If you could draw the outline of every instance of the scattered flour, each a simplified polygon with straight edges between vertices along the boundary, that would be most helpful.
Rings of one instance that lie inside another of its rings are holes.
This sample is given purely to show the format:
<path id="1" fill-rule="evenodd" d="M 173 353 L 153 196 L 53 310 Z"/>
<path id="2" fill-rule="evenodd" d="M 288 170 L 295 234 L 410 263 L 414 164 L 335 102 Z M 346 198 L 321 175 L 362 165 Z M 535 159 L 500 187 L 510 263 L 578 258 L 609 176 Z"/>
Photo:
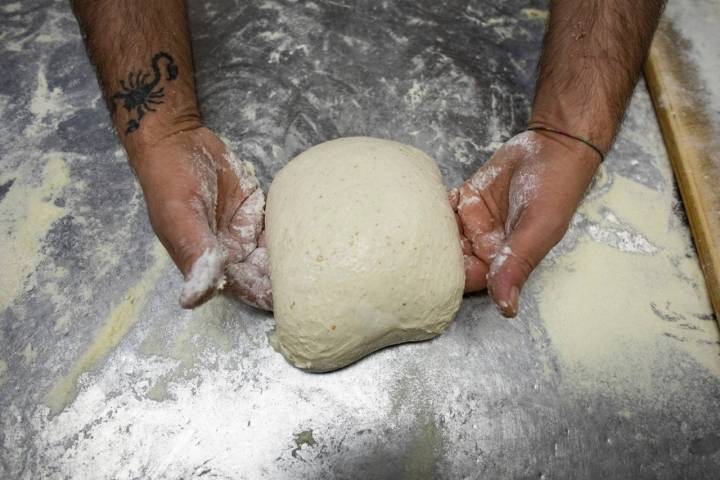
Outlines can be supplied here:
<path id="1" fill-rule="evenodd" d="M 297 41 L 286 33 L 281 31 L 267 31 L 260 33 L 259 36 L 265 40 L 277 42 L 273 49 L 270 53 L 268 59 L 268 63 L 273 64 L 280 64 L 288 57 L 292 56 L 301 51 L 306 56 L 308 56 L 310 47 L 306 44 L 298 44 Z"/>
<path id="2" fill-rule="evenodd" d="M 423 99 L 427 92 L 423 84 L 415 80 L 414 79 L 411 86 L 408 90 L 405 96 L 409 106 L 412 108 L 415 108 L 422 103 Z"/>
<path id="3" fill-rule="evenodd" d="M 617 249 L 624 252 L 655 254 L 658 250 L 646 237 L 639 233 L 632 231 L 632 227 L 628 226 L 623 226 L 617 227 L 614 225 L 591 224 L 587 226 L 587 233 L 595 242 L 615 247 Z"/>
<path id="4" fill-rule="evenodd" d="M 63 157 L 55 153 L 45 155 L 41 184 L 33 184 L 33 176 L 29 170 L 34 162 L 28 162 L 28 168 L 22 168 L 16 179 L 8 178 L 0 173 L 0 185 L 12 180 L 14 181 L 0 204 L 0 243 L 3 247 L 0 251 L 0 263 L 3 267 L 0 277 L 0 309 L 6 307 L 21 291 L 27 277 L 35 270 L 43 240 L 53 223 L 65 214 L 65 208 L 58 205 L 55 201 L 60 198 L 69 182 L 69 173 Z"/>
<path id="5" fill-rule="evenodd" d="M 591 389 L 607 389 L 643 395 L 672 386 L 662 384 L 664 371 L 672 368 L 677 359 L 667 357 L 668 350 L 702 365 L 713 375 L 720 376 L 720 349 L 717 324 L 713 319 L 703 277 L 686 231 L 673 225 L 672 196 L 666 192 L 654 190 L 620 176 L 615 176 L 611 188 L 603 194 L 586 200 L 578 212 L 604 229 L 620 221 L 632 227 L 652 247 L 640 252 L 606 243 L 592 234 L 581 238 L 576 247 L 550 264 L 544 263 L 537 273 L 539 311 L 562 367 L 579 386 Z M 665 165 L 666 185 L 672 185 L 669 168 Z"/>
<path id="6" fill-rule="evenodd" d="M 29 366 L 33 364 L 37 358 L 38 352 L 33 346 L 31 342 L 28 342 L 25 348 L 22 353 L 23 359 L 26 366 Z"/>
<path id="7" fill-rule="evenodd" d="M 532 8 L 524 8 L 520 11 L 524 16 L 530 19 L 545 20 L 548 18 L 549 13 L 547 10 L 543 10 Z"/>
<path id="8" fill-rule="evenodd" d="M 49 419 L 41 412 L 30 415 L 28 420 L 42 429 L 43 434 L 38 440 L 40 477 L 43 473 L 78 478 L 195 478 L 203 472 L 203 465 L 210 464 L 213 478 L 233 478 L 240 474 L 245 478 L 283 477 L 287 472 L 287 464 L 309 469 L 301 477 L 316 478 L 316 468 L 322 467 L 322 462 L 304 463 L 296 457 L 314 458 L 318 451 L 311 447 L 291 454 L 297 432 L 311 428 L 316 439 L 324 443 L 330 441 L 339 424 L 347 424 L 349 429 L 383 421 L 392 401 L 390 379 L 379 369 L 382 364 L 378 361 L 373 383 L 360 382 L 356 376 L 315 376 L 309 389 L 307 374 L 287 368 L 286 362 L 269 348 L 256 348 L 245 357 L 231 352 L 206 359 L 216 365 L 213 369 L 204 369 L 201 376 L 171 380 L 165 387 L 169 395 L 161 402 L 149 399 L 149 394 L 163 377 L 172 374 L 177 362 L 162 355 L 149 357 L 138 356 L 132 350 L 117 355 L 98 379 L 83 389 L 74 402 L 60 414 Z M 330 413 L 319 415 L 316 406 L 333 399 Z M 265 336 L 261 329 L 254 328 L 250 335 L 259 341 Z M 259 362 L 265 367 L 262 372 L 254 368 Z M 271 406 L 274 411 L 272 415 L 263 415 Z M 202 330 L 205 320 L 194 323 Z M 348 444 L 357 441 L 348 437 Z M 400 412 L 405 417 L 413 413 Z"/>
<path id="9" fill-rule="evenodd" d="M 22 10 L 22 4 L 19 2 L 12 2 L 14 3 L 9 3 L 1 7 L 2 11 L 6 13 L 16 13 Z"/>
<path id="10" fill-rule="evenodd" d="M 720 124 L 720 86 L 717 80 L 720 75 L 720 56 L 718 52 L 716 43 L 708 40 L 716 37 L 718 29 L 720 29 L 720 9 L 717 2 L 712 0 L 697 0 L 692 2 L 692 8 L 688 8 L 687 2 L 669 2 L 664 15 L 690 43 L 690 48 L 684 52 L 695 66 L 704 91 L 704 99 L 707 103 L 705 110 L 714 120 L 716 126 Z M 685 95 L 685 98 L 696 100 L 695 94 Z M 716 156 L 716 160 L 720 163 L 720 158 Z"/>
<path id="11" fill-rule="evenodd" d="M 168 263 L 167 253 L 160 243 L 155 241 L 153 251 L 153 262 L 143 274 L 139 281 L 127 291 L 122 301 L 111 309 L 103 324 L 88 347 L 71 368 L 69 372 L 55 384 L 45 397 L 45 404 L 49 407 L 51 414 L 56 414 L 63 410 L 75 397 L 77 393 L 77 382 L 81 375 L 92 369 L 114 349 L 140 318 L 140 314 L 151 291 Z"/>
<path id="12" fill-rule="evenodd" d="M 37 74 L 37 82 L 35 91 L 31 100 L 29 108 L 34 117 L 33 122 L 27 127 L 26 134 L 30 136 L 38 135 L 42 129 L 45 121 L 47 117 L 56 116 L 62 113 L 66 108 L 63 102 L 63 92 L 59 87 L 49 88 L 44 68 L 40 67 Z"/>

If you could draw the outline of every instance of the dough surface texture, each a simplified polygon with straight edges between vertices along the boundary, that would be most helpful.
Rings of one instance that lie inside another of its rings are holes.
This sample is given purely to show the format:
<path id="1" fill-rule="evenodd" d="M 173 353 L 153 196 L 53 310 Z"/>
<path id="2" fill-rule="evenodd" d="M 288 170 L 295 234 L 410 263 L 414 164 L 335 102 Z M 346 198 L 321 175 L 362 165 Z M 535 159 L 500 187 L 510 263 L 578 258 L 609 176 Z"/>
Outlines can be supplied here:
<path id="1" fill-rule="evenodd" d="M 295 367 L 318 372 L 338 369 L 388 345 L 428 339 L 444 332 L 460 306 L 464 284 L 464 267 L 457 226 L 439 170 L 434 160 L 416 148 L 392 141 L 363 137 L 352 137 L 334 140 L 312 147 L 289 162 L 276 176 L 269 190 L 266 213 L 266 226 L 276 327 L 272 343 Z"/>

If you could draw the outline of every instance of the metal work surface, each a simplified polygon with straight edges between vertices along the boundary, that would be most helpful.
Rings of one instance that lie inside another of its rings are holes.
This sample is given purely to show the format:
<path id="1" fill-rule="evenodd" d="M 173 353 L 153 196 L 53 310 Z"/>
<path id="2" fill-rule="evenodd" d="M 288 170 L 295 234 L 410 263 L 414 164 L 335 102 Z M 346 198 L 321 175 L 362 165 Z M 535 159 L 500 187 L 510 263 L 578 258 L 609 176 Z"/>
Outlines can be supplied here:
<path id="1" fill-rule="evenodd" d="M 448 332 L 432 341 L 387 348 L 342 371 L 318 375 L 295 370 L 267 344 L 273 317 L 222 297 L 191 313 L 176 305 L 181 279 L 151 232 L 138 187 L 117 144 L 67 1 L 0 3 L 0 243 L 0 477 L 5 478 L 594 478 L 718 478 L 720 472 L 720 349 L 718 333 L 645 85 L 639 85 L 618 141 L 574 219 L 571 231 L 531 277 L 517 319 L 502 319 L 484 294 L 468 297 Z M 417 146 L 438 160 L 448 186 L 457 186 L 527 121 L 546 8 L 545 2 L 419 1 L 226 1 L 190 2 L 199 97 L 206 123 L 256 167 L 264 187 L 289 159 L 311 145 L 340 136 L 365 135 L 389 138 Z"/>

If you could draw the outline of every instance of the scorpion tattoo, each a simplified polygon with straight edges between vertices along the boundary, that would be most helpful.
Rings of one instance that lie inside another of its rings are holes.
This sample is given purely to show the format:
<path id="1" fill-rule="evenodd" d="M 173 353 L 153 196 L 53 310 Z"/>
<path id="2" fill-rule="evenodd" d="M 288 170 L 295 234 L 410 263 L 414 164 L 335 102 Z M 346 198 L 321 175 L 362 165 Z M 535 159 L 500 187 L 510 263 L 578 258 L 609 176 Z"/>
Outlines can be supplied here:
<path id="1" fill-rule="evenodd" d="M 130 113 L 135 112 L 135 117 L 127 121 L 125 134 L 132 133 L 138 129 L 146 111 L 153 112 L 157 110 L 152 106 L 164 103 L 164 87 L 156 88 L 162 79 L 160 64 L 161 60 L 166 60 L 166 65 L 167 81 L 175 80 L 178 76 L 178 68 L 172 56 L 164 52 L 159 52 L 152 57 L 151 64 L 153 76 L 150 80 L 151 74 L 141 71 L 129 73 L 127 80 L 119 80 L 122 90 L 115 93 L 111 98 L 111 113 L 115 113 L 117 109 L 116 101 L 121 101 L 124 108 Z"/>

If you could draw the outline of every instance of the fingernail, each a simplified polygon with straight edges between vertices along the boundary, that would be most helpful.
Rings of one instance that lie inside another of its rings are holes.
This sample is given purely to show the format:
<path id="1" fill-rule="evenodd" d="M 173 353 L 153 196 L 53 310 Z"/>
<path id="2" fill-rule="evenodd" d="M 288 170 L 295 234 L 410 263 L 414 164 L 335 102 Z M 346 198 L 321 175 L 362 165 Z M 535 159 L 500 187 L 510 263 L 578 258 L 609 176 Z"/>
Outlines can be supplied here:
<path id="1" fill-rule="evenodd" d="M 497 307 L 500 313 L 504 316 L 510 318 L 516 316 L 518 309 L 519 295 L 519 291 L 517 287 L 513 286 L 510 290 L 509 294 L 509 298 L 506 300 L 497 300 Z"/>
<path id="2" fill-rule="evenodd" d="M 507 317 L 508 315 L 509 305 L 507 302 L 503 301 L 498 301 L 496 305 L 498 310 L 502 315 Z"/>

